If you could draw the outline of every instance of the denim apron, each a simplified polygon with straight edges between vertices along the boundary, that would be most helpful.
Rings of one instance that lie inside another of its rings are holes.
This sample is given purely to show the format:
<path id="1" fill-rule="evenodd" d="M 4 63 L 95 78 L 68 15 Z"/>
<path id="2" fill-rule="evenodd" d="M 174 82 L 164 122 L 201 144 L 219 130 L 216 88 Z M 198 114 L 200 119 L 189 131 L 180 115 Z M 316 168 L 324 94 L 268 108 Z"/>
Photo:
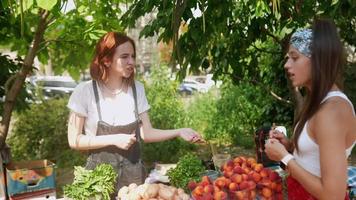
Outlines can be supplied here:
<path id="1" fill-rule="evenodd" d="M 97 130 L 96 135 L 100 136 L 101 135 L 129 134 L 135 131 L 137 141 L 127 150 L 120 149 L 114 145 L 101 148 L 97 149 L 89 150 L 89 154 L 86 165 L 86 169 L 94 169 L 98 164 L 104 163 L 111 164 L 115 170 L 119 174 L 116 180 L 115 191 L 115 197 L 118 191 L 121 187 L 126 186 L 132 183 L 141 184 L 143 183 L 146 175 L 144 167 L 140 157 L 141 153 L 140 152 L 141 137 L 140 136 L 140 124 L 141 122 L 138 115 L 136 87 L 133 84 L 132 88 L 135 104 L 135 114 L 136 120 L 130 124 L 124 125 L 114 126 L 102 121 L 100 102 L 96 81 L 92 81 L 99 120 L 97 124 Z"/>

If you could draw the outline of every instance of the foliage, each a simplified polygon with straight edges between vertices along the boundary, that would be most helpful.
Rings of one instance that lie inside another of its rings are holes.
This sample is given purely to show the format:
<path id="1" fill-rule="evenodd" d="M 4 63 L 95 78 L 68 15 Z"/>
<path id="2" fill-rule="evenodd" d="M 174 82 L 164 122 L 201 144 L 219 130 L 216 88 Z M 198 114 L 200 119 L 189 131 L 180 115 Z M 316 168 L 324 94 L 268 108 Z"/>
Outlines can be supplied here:
<path id="1" fill-rule="evenodd" d="M 280 4 L 276 1 L 254 0 L 235 1 L 231 0 L 221 1 L 197 0 L 164 1 L 156 0 L 146 1 L 138 0 L 132 4 L 127 12 L 122 17 L 125 26 L 130 27 L 134 26 L 136 19 L 150 12 L 155 12 L 157 17 L 145 26 L 139 36 L 146 37 L 158 34 L 159 40 L 168 43 L 173 40 L 174 49 L 171 56 L 179 65 L 179 77 L 184 77 L 188 72 L 207 71 L 214 74 L 215 79 L 231 78 L 234 84 L 247 82 L 264 87 L 264 94 L 271 97 L 273 93 L 285 100 L 294 102 L 293 95 L 294 90 L 290 87 L 284 74 L 282 65 L 288 47 L 288 43 L 291 33 L 298 28 L 309 26 L 312 19 L 317 16 L 328 17 L 335 20 L 340 32 L 341 37 L 346 44 L 356 47 L 355 33 L 356 17 L 356 5 L 353 0 L 305 1 L 300 0 L 286 1 Z M 270 108 L 264 112 L 264 116 L 277 116 L 283 118 L 281 114 L 290 112 L 290 104 L 281 104 L 276 99 L 273 105 L 279 105 L 274 109 Z M 349 85 L 354 82 L 355 76 L 348 72 Z M 350 52 L 355 55 L 355 48 Z M 195 11 L 202 12 L 199 16 Z M 180 30 L 175 27 L 182 25 Z M 285 120 L 278 119 L 278 123 Z"/>
<path id="2" fill-rule="evenodd" d="M 188 104 L 189 104 L 186 109 L 187 116 L 185 121 L 186 125 L 184 126 L 190 127 L 195 130 L 199 133 L 205 138 L 206 130 L 212 124 L 214 119 L 213 117 L 216 116 L 217 112 L 217 108 L 218 94 L 215 93 L 218 91 L 213 90 L 203 94 L 196 94 L 190 99 Z"/>
<path id="3" fill-rule="evenodd" d="M 110 164 L 100 164 L 93 170 L 86 170 L 85 168 L 78 166 L 75 167 L 74 174 L 74 180 L 72 184 L 64 186 L 64 194 L 74 200 L 85 200 L 91 197 L 95 197 L 95 199 L 99 199 L 110 200 L 110 194 L 114 192 L 115 182 L 118 175 Z"/>
<path id="4" fill-rule="evenodd" d="M 185 118 L 183 106 L 182 102 L 178 100 L 178 95 L 176 91 L 177 83 L 169 79 L 167 67 L 161 66 L 156 66 L 151 73 L 150 81 L 147 85 L 147 98 L 151 107 L 149 113 L 152 126 L 159 129 L 175 129 L 181 127 Z M 168 163 L 175 162 L 177 161 L 179 156 L 184 155 L 185 152 L 194 148 L 194 146 L 180 139 L 175 139 L 157 143 L 147 144 L 144 145 L 144 159 L 147 161 L 160 161 Z"/>
<path id="5" fill-rule="evenodd" d="M 176 167 L 172 169 L 168 170 L 167 174 L 169 178 L 170 183 L 174 186 L 178 188 L 181 188 L 188 192 L 187 186 L 190 180 L 199 181 L 200 181 L 201 174 L 203 173 L 205 169 L 203 165 L 201 160 L 196 156 L 192 154 L 187 154 L 179 159 L 179 160 Z"/>
<path id="6" fill-rule="evenodd" d="M 82 164 L 85 157 L 78 152 L 70 149 L 68 144 L 67 135 L 67 121 L 69 113 L 68 109 L 66 108 L 67 98 L 57 99 L 45 101 L 40 104 L 31 104 L 29 109 L 19 113 L 14 124 L 14 129 L 8 140 L 9 144 L 11 148 L 14 160 L 24 160 L 47 159 L 55 161 L 59 167 L 78 165 Z"/>
<path id="7" fill-rule="evenodd" d="M 270 124 L 275 121 L 269 121 L 272 120 L 281 120 L 277 122 L 285 125 L 291 122 L 291 115 L 286 111 L 282 112 L 277 110 L 276 113 L 280 113 L 276 116 L 266 116 L 275 109 L 278 109 L 277 105 L 273 105 L 273 99 L 265 94 L 266 93 L 262 87 L 247 83 L 242 83 L 239 85 L 234 85 L 230 82 L 226 82 L 221 89 L 221 96 L 216 103 L 218 112 L 212 117 L 214 119 L 211 124 L 206 130 L 206 139 L 213 140 L 223 143 L 238 144 L 250 148 L 253 146 L 253 134 L 256 129 L 266 123 Z"/>
<path id="8" fill-rule="evenodd" d="M 10 88 L 4 88 L 12 84 L 6 85 L 7 80 L 8 80 L 15 75 L 14 74 L 18 72 L 21 66 L 22 61 L 21 58 L 16 58 L 18 59 L 13 60 L 6 55 L 2 55 L 0 52 L 0 105 L 0 112 L 3 112 L 3 101 L 5 98 L 5 91 L 9 89 Z M 28 106 L 25 100 L 26 98 L 29 99 L 31 98 L 27 92 L 25 88 L 22 88 L 18 97 L 16 100 L 16 104 L 17 104 L 16 110 L 21 110 L 27 108 Z"/>
<path id="9" fill-rule="evenodd" d="M 346 66 L 345 79 L 345 91 L 348 96 L 354 105 L 356 105 L 356 87 L 354 78 L 356 77 L 356 63 L 349 64 L 351 65 Z"/>
<path id="10" fill-rule="evenodd" d="M 32 1 L 24 1 L 23 9 L 21 13 L 21 7 L 18 1 L 8 0 L 10 1 L 1 1 L 1 12 L 6 14 L 0 21 L 7 25 L 3 33 L 5 37 L 0 43 L 18 53 L 18 56 L 26 55 L 29 45 L 32 41 L 39 18 L 39 10 L 46 9 L 50 11 L 48 26 L 44 35 L 44 40 L 41 44 L 40 51 L 37 52 L 39 61 L 43 64 L 51 63 L 54 68 L 55 73 L 60 74 L 67 70 L 74 78 L 79 79 L 80 74 L 86 69 L 91 57 L 96 42 L 106 31 L 122 31 L 119 20 L 112 20 L 119 18 L 121 11 L 119 6 L 120 0 L 108 1 L 95 1 L 95 4 L 92 0 L 75 1 L 76 8 L 72 10 L 67 10 L 68 0 Z M 127 3 L 127 1 L 122 2 Z"/>

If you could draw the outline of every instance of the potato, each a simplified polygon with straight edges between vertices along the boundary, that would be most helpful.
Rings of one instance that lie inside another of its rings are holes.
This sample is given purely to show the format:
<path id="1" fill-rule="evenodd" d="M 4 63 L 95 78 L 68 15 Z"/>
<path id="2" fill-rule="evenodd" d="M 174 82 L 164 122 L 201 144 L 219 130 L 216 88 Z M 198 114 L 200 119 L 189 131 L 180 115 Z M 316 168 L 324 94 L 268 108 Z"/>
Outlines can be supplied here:
<path id="1" fill-rule="evenodd" d="M 132 183 L 127 187 L 129 188 L 129 192 L 130 192 L 136 189 L 137 188 L 137 184 L 136 183 Z"/>
<path id="2" fill-rule="evenodd" d="M 181 195 L 179 194 L 184 194 L 185 193 L 183 189 L 182 188 L 178 188 L 177 191 L 178 194 Z"/>
<path id="3" fill-rule="evenodd" d="M 173 200 L 174 196 L 174 194 L 170 188 L 166 187 L 167 188 L 161 187 L 159 191 L 159 197 L 160 197 L 166 200 Z"/>
<path id="4" fill-rule="evenodd" d="M 133 191 L 129 193 L 128 196 L 128 200 L 141 200 L 141 196 L 134 191 Z"/>
<path id="5" fill-rule="evenodd" d="M 160 189 L 159 185 L 155 184 L 151 184 L 149 185 L 148 185 L 143 195 L 143 197 L 149 199 L 149 198 L 153 198 L 157 196 Z"/>
<path id="6" fill-rule="evenodd" d="M 184 193 L 179 195 L 180 196 L 180 200 L 189 200 L 190 198 L 190 196 L 188 194 Z"/>
<path id="7" fill-rule="evenodd" d="M 120 199 L 123 199 L 123 196 L 126 194 L 128 194 L 129 190 L 130 189 L 126 186 L 122 187 L 118 192 L 118 195 L 116 196 Z"/>
<path id="8" fill-rule="evenodd" d="M 139 194 L 142 198 L 144 197 L 144 193 L 145 193 L 149 185 L 150 184 L 141 184 L 143 185 L 139 185 L 134 191 Z"/>

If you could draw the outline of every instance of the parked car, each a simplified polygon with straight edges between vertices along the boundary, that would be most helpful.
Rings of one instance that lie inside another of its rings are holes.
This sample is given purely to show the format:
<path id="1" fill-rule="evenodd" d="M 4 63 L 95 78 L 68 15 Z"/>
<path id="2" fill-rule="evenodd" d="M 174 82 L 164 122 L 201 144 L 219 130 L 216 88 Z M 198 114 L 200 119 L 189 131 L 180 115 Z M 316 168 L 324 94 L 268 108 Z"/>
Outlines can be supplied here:
<path id="1" fill-rule="evenodd" d="M 185 87 L 189 87 L 199 92 L 206 93 L 209 89 L 208 85 L 205 85 L 205 84 L 192 79 L 184 79 L 181 85 L 183 85 Z"/>
<path id="2" fill-rule="evenodd" d="M 195 88 L 189 86 L 184 84 L 180 84 L 178 90 L 179 93 L 184 96 L 192 95 L 193 93 L 197 91 Z"/>
<path id="3" fill-rule="evenodd" d="M 30 86 L 30 92 L 32 92 L 36 97 L 38 94 L 38 90 L 42 92 L 44 99 L 47 99 L 57 97 L 63 97 L 63 96 L 71 94 L 76 86 L 77 86 L 77 82 L 72 79 L 71 77 L 67 76 L 33 76 L 29 78 Z"/>

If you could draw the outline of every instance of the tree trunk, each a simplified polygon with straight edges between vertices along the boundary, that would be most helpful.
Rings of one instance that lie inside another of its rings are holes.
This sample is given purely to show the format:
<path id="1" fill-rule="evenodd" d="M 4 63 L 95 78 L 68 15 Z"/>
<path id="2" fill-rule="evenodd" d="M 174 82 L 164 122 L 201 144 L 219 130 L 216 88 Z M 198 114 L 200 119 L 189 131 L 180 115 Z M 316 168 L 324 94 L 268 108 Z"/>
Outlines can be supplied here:
<path id="1" fill-rule="evenodd" d="M 21 70 L 15 75 L 15 79 L 13 83 L 12 83 L 10 88 L 6 94 L 3 111 L 2 118 L 0 125 L 0 150 L 4 147 L 9 128 L 9 126 L 14 106 L 15 106 L 16 98 L 22 88 L 27 75 L 31 72 L 34 59 L 36 55 L 43 37 L 45 31 L 47 27 L 47 19 L 50 12 L 46 10 L 39 13 L 41 14 L 40 18 L 36 32 L 34 38 L 27 54 L 24 60 Z"/>

